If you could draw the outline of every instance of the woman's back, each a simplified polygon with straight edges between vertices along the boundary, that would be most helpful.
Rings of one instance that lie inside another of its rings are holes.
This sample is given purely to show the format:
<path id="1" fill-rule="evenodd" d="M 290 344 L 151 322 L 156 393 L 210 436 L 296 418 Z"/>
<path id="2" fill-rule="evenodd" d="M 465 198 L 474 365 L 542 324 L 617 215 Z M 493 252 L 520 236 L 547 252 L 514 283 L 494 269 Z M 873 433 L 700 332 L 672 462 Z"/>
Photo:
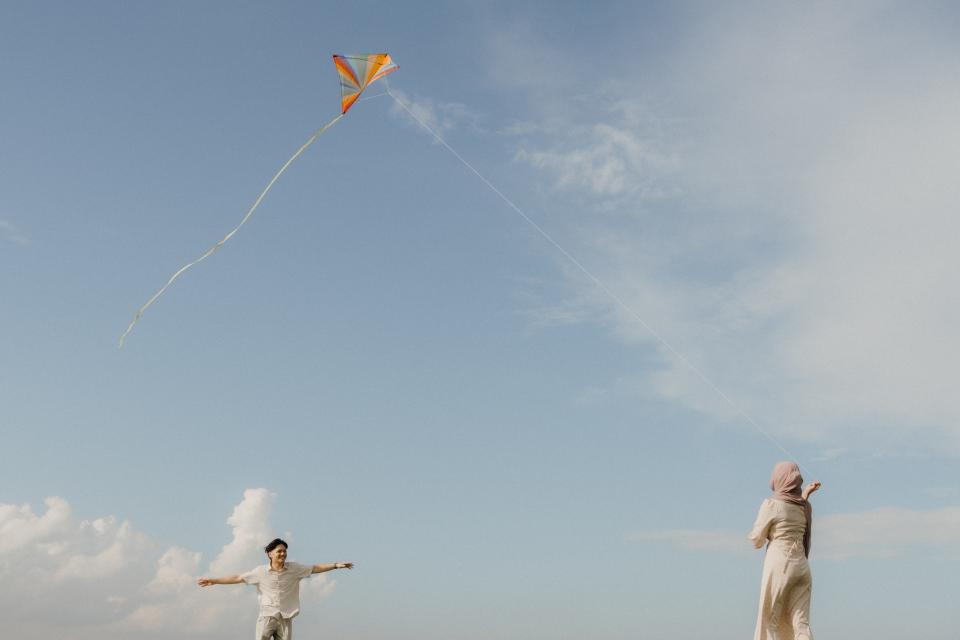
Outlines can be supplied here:
<path id="1" fill-rule="evenodd" d="M 803 507 L 771 498 L 767 498 L 760 507 L 757 519 L 749 536 L 757 548 L 761 547 L 767 540 L 802 544 L 803 537 L 806 530 L 806 517 Z"/>

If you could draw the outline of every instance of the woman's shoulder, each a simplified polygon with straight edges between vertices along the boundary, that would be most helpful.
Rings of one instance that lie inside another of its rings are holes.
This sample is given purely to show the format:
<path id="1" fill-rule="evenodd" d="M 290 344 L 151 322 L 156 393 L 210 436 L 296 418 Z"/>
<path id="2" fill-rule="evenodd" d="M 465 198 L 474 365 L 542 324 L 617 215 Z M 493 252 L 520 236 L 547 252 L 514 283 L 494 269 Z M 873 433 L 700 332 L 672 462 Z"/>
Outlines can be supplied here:
<path id="1" fill-rule="evenodd" d="M 786 513 L 796 510 L 794 511 L 804 512 L 804 507 L 800 505 L 770 497 L 764 500 L 763 507 L 774 511 L 778 513 Z"/>
<path id="2" fill-rule="evenodd" d="M 761 509 L 777 513 L 784 513 L 792 507 L 795 508 L 801 508 L 796 505 L 794 505 L 781 500 L 776 499 L 772 497 L 767 497 L 761 505 Z"/>
<path id="3" fill-rule="evenodd" d="M 765 498 L 761 503 L 758 511 L 759 513 L 759 517 L 770 517 L 776 514 L 777 510 L 776 501 L 770 498 Z"/>

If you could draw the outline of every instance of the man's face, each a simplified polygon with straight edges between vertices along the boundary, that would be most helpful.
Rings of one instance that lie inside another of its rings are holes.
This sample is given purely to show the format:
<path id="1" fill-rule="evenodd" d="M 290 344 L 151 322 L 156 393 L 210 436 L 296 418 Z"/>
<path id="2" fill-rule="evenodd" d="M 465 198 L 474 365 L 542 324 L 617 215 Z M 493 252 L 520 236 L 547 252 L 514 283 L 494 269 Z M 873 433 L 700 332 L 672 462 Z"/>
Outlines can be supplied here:
<path id="1" fill-rule="evenodd" d="M 283 566 L 287 556 L 287 550 L 286 546 L 281 544 L 276 547 L 267 554 L 271 561 L 271 564 L 276 565 Z"/>

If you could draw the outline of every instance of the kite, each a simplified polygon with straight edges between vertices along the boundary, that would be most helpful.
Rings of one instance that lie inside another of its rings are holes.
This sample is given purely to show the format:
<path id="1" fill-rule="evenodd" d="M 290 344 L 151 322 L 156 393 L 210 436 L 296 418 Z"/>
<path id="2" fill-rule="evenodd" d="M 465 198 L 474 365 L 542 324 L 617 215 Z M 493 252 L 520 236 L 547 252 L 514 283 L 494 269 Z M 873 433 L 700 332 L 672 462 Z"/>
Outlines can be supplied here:
<path id="1" fill-rule="evenodd" d="M 289 166 L 313 144 L 321 135 L 342 118 L 359 99 L 363 91 L 372 83 L 395 71 L 399 68 L 387 53 L 352 55 L 333 55 L 333 60 L 339 75 L 341 91 L 341 113 L 312 134 L 307 140 L 285 163 L 264 188 L 241 220 L 239 224 L 198 258 L 184 265 L 171 276 L 168 280 L 136 313 L 119 340 L 119 345 L 122 349 L 125 340 L 144 313 L 183 273 L 215 252 L 227 242 L 249 219 L 276 182 Z"/>
<path id="2" fill-rule="evenodd" d="M 357 100 L 362 92 L 368 85 L 392 72 L 399 68 L 386 53 L 361 56 L 350 56 L 334 55 L 333 59 L 340 76 L 342 113 L 344 115 Z"/>

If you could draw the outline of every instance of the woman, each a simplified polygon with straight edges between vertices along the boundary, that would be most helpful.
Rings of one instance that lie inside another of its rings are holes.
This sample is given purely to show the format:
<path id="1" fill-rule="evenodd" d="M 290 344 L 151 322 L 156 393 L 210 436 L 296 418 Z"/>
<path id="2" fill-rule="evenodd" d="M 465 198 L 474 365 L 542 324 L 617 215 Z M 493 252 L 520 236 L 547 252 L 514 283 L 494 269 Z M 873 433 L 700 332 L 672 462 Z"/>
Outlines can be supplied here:
<path id="1" fill-rule="evenodd" d="M 808 500 L 810 495 L 822 485 L 815 481 L 801 489 L 803 481 L 798 465 L 791 462 L 780 462 L 774 468 L 771 478 L 772 495 L 763 502 L 749 537 L 757 549 L 768 542 L 764 560 L 758 618 L 754 640 L 814 640 L 809 627 L 809 615 L 812 581 L 807 558 L 810 550 L 812 509 Z"/>

